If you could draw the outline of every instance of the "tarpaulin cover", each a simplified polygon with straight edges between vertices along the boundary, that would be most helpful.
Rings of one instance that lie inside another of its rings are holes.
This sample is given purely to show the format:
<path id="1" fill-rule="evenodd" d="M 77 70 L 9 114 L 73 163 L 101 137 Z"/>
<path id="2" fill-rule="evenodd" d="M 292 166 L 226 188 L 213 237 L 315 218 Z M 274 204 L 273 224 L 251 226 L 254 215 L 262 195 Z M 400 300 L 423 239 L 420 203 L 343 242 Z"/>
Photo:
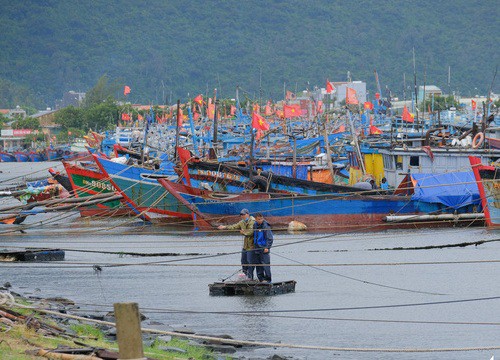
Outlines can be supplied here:
<path id="1" fill-rule="evenodd" d="M 470 172 L 459 172 L 436 174 L 411 174 L 412 181 L 414 185 L 414 194 L 411 199 L 431 203 L 440 203 L 454 209 L 457 209 L 463 206 L 480 203 L 480 197 L 478 188 L 472 171 Z"/>

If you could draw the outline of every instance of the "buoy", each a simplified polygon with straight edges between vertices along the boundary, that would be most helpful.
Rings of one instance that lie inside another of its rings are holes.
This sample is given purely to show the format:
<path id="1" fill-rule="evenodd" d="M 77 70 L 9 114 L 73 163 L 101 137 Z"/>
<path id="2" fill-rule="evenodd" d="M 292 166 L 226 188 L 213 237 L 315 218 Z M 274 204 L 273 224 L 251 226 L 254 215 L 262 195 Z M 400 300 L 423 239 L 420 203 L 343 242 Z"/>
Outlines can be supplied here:
<path id="1" fill-rule="evenodd" d="M 481 132 L 480 132 L 476 134 L 472 142 L 472 148 L 476 149 L 477 148 L 481 146 L 484 140 L 484 134 Z"/>
<path id="2" fill-rule="evenodd" d="M 291 221 L 288 225 L 288 230 L 291 231 L 303 231 L 307 230 L 307 226 L 304 224 L 298 221 Z"/>

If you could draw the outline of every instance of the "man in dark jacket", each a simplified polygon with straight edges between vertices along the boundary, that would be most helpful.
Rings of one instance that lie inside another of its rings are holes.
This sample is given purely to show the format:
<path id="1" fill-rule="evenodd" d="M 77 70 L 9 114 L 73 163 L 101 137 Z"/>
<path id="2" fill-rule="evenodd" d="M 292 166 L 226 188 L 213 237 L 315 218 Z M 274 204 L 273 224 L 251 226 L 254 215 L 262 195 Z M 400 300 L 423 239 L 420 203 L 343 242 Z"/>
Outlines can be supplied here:
<path id="1" fill-rule="evenodd" d="M 264 282 L 271 282 L 270 255 L 270 249 L 273 243 L 273 234 L 270 225 L 264 218 L 262 214 L 258 213 L 255 216 L 255 222 L 253 226 L 254 230 L 254 239 L 253 262 L 256 265 L 261 265 L 256 267 L 257 276 L 259 281 Z"/>

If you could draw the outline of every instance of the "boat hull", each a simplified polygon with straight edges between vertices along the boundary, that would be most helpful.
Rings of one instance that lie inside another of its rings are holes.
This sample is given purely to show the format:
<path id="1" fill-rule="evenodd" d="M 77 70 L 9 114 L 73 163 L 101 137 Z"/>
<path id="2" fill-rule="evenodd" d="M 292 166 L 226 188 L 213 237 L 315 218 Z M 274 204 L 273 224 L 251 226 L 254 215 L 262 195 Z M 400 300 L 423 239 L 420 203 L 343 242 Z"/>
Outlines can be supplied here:
<path id="1" fill-rule="evenodd" d="M 114 193 L 116 190 L 111 183 L 107 180 L 102 172 L 95 170 L 63 162 L 63 164 L 67 173 L 76 197 L 87 197 L 102 193 Z M 104 203 L 79 208 L 81 217 L 100 216 L 124 216 L 131 215 L 132 211 L 128 208 L 122 205 L 121 200 L 115 200 Z"/>
<path id="2" fill-rule="evenodd" d="M 371 231 L 389 228 L 443 226 L 449 226 L 452 222 L 437 221 L 433 222 L 417 223 L 410 221 L 387 223 L 385 217 L 392 214 L 407 215 L 417 215 L 442 212 L 446 210 L 443 205 L 413 201 L 408 196 L 386 196 L 382 195 L 372 196 L 350 195 L 343 196 L 339 195 L 306 196 L 286 194 L 254 193 L 231 194 L 227 193 L 218 193 L 194 188 L 181 184 L 169 182 L 163 180 L 159 180 L 166 188 L 176 192 L 186 201 L 193 205 L 203 221 L 207 222 L 214 226 L 221 224 L 230 224 L 239 221 L 239 211 L 245 207 L 251 214 L 262 213 L 275 229 L 286 229 L 291 221 L 297 221 L 305 225 L 310 230 L 348 231 Z"/>

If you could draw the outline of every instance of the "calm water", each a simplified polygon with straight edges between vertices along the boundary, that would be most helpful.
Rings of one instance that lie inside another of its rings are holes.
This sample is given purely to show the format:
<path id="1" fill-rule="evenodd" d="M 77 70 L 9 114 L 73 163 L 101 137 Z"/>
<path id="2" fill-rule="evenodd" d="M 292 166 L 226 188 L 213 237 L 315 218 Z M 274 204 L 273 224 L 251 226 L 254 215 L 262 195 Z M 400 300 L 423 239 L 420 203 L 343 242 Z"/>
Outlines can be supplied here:
<path id="1" fill-rule="evenodd" d="M 207 284 L 227 277 L 238 270 L 239 253 L 198 259 L 194 256 L 135 257 L 101 252 L 190 253 L 209 255 L 238 252 L 242 243 L 241 235 L 217 232 L 197 234 L 187 229 L 152 226 L 145 227 L 120 220 L 87 221 L 73 215 L 64 218 L 53 214 L 29 218 L 26 222 L 34 225 L 23 234 L 3 232 L 9 227 L 0 227 L 0 248 L 39 246 L 68 249 L 64 263 L 26 264 L 0 264 L 0 285 L 9 280 L 17 292 L 45 297 L 60 296 L 73 299 L 88 311 L 111 310 L 113 302 L 138 302 L 142 312 L 149 317 L 142 326 L 169 329 L 185 326 L 203 334 L 228 334 L 237 339 L 317 346 L 364 348 L 450 348 L 500 346 L 500 325 L 490 325 L 383 322 L 378 320 L 434 322 L 500 322 L 500 300 L 495 300 L 373 309 L 339 310 L 345 308 L 434 302 L 500 296 L 500 265 L 494 262 L 470 263 L 394 265 L 404 263 L 423 263 L 500 260 L 500 242 L 491 242 L 475 247 L 404 251 L 374 251 L 370 249 L 438 245 L 499 238 L 499 234 L 479 228 L 407 230 L 330 236 L 315 240 L 320 234 L 276 234 L 275 247 L 272 251 L 274 281 L 293 279 L 297 281 L 296 293 L 269 297 L 210 297 Z M 316 351 L 309 350 L 256 348 L 237 353 L 248 358 L 276 354 L 302 359 L 489 359 L 500 352 L 487 351 L 446 353 L 376 353 Z M 99 275 L 91 267 L 95 265 L 128 264 L 122 267 L 105 267 Z M 211 311 L 234 312 L 246 311 L 255 312 L 247 315 L 205 313 Z M 165 326 L 150 326 L 151 321 L 160 322 Z M 196 314 L 187 314 L 182 311 L 201 312 Z M 290 309 L 297 312 L 276 312 Z"/>

